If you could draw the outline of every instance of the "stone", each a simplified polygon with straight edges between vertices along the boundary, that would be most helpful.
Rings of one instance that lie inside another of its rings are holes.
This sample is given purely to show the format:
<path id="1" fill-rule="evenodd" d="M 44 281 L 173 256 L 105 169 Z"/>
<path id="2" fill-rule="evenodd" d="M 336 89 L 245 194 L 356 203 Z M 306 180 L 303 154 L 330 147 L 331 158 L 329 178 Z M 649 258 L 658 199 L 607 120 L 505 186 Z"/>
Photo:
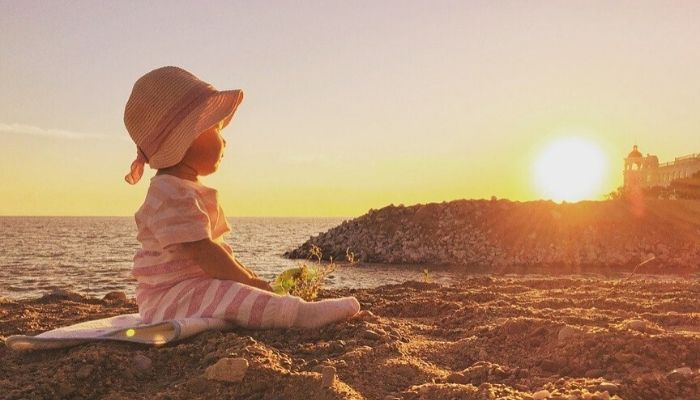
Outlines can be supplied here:
<path id="1" fill-rule="evenodd" d="M 92 374 L 94 370 L 94 366 L 90 365 L 82 365 L 84 366 L 80 367 L 76 373 L 76 377 L 80 379 L 85 379 L 92 375 Z"/>
<path id="2" fill-rule="evenodd" d="M 533 400 L 541 400 L 549 398 L 551 395 L 551 393 L 547 390 L 542 390 L 535 392 L 532 396 Z"/>
<path id="3" fill-rule="evenodd" d="M 593 400 L 610 400 L 610 395 L 607 391 L 604 391 L 600 392 L 595 392 L 591 398 Z"/>
<path id="4" fill-rule="evenodd" d="M 377 340 L 381 339 L 382 336 L 378 333 L 372 330 L 367 329 L 362 332 L 362 337 L 372 340 Z"/>
<path id="5" fill-rule="evenodd" d="M 581 331 L 577 329 L 570 326 L 565 326 L 559 330 L 558 337 L 558 342 L 561 343 L 567 342 L 568 340 L 581 334 Z"/>
<path id="6" fill-rule="evenodd" d="M 341 353 L 345 351 L 346 342 L 342 340 L 338 340 L 340 341 L 331 342 L 330 346 L 330 350 L 335 353 Z"/>
<path id="7" fill-rule="evenodd" d="M 368 310 L 361 310 L 361 311 L 351 318 L 352 319 L 357 319 L 362 321 L 371 322 L 378 322 L 380 318 L 375 315 L 375 314 Z"/>
<path id="8" fill-rule="evenodd" d="M 242 358 L 222 358 L 214 364 L 208 367 L 205 371 L 205 377 L 210 380 L 224 381 L 229 382 L 240 382 L 244 377 L 248 367 L 248 363 L 246 359 Z"/>
<path id="9" fill-rule="evenodd" d="M 693 372 L 691 368 L 687 367 L 683 367 L 672 370 L 668 375 L 667 373 L 667 379 L 676 382 L 686 379 L 692 376 Z"/>
<path id="10" fill-rule="evenodd" d="M 125 293 L 121 291 L 112 291 L 108 293 L 103 297 L 103 300 L 107 301 L 120 302 L 125 302 L 127 301 L 127 297 Z"/>
<path id="11" fill-rule="evenodd" d="M 324 366 L 321 371 L 322 378 L 321 381 L 321 385 L 324 387 L 331 387 L 333 384 L 335 380 L 336 372 L 336 368 L 332 366 Z"/>
<path id="12" fill-rule="evenodd" d="M 641 320 L 630 320 L 626 322 L 626 327 L 629 329 L 641 332 L 645 332 L 648 328 L 648 326 L 647 321 Z"/>
<path id="13" fill-rule="evenodd" d="M 152 365 L 152 360 L 148 357 L 142 354 L 138 354 L 133 357 L 132 361 L 133 365 L 137 370 L 142 371 L 148 371 L 151 369 Z"/>
<path id="14" fill-rule="evenodd" d="M 596 390 L 600 391 L 601 392 L 607 392 L 610 394 L 616 394 L 619 390 L 617 385 L 613 383 L 609 382 L 601 382 L 596 386 Z"/>
<path id="15" fill-rule="evenodd" d="M 687 367 L 683 367 L 675 369 L 672 372 L 678 373 L 685 376 L 689 376 L 693 374 L 693 372 L 691 368 Z"/>
<path id="16" fill-rule="evenodd" d="M 43 296 L 44 298 L 49 297 L 57 298 L 62 299 L 79 302 L 83 300 L 83 296 L 79 293 L 63 289 L 57 288 L 47 293 Z"/>

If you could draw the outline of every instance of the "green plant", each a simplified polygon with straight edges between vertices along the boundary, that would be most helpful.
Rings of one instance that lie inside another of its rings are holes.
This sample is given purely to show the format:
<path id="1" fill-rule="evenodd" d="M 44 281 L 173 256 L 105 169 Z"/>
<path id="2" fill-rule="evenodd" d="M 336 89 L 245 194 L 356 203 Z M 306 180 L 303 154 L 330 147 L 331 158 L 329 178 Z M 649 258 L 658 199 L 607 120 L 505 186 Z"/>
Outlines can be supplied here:
<path id="1" fill-rule="evenodd" d="M 323 264 L 322 261 L 323 256 L 320 247 L 312 244 L 310 252 L 311 256 L 317 259 L 316 263 L 310 265 L 305 262 L 298 263 L 298 266 L 284 271 L 279 275 L 271 285 L 275 293 L 283 295 L 288 294 L 300 297 L 307 301 L 311 301 L 315 299 L 322 288 L 326 277 L 336 269 L 336 265 L 331 256 L 329 263 Z"/>

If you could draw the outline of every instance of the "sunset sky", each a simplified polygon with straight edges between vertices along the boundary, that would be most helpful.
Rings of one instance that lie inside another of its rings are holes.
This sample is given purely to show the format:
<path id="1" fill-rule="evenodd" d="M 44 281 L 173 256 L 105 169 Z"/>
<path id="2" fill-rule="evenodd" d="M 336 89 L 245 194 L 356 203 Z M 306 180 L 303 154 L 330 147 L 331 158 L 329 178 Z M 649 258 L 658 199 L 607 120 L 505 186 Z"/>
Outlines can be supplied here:
<path id="1" fill-rule="evenodd" d="M 550 142 L 567 137 L 581 138 L 601 150 L 608 167 L 593 200 L 622 184 L 622 160 L 634 144 L 665 161 L 700 150 L 700 1 L 627 1 L 264 1 L 118 2 L 0 1 L 0 215 L 133 215 L 145 196 L 152 170 L 134 187 L 122 180 L 136 151 L 123 123 L 123 111 L 134 82 L 145 73 L 164 64 L 181 66 L 219 89 L 244 89 L 247 95 L 233 122 L 223 131 L 229 144 L 220 171 L 201 182 L 219 190 L 221 203 L 228 216 L 356 216 L 391 203 L 411 204 L 468 198 L 507 198 L 527 201 L 545 196 L 534 183 L 533 172 L 537 157 Z"/>

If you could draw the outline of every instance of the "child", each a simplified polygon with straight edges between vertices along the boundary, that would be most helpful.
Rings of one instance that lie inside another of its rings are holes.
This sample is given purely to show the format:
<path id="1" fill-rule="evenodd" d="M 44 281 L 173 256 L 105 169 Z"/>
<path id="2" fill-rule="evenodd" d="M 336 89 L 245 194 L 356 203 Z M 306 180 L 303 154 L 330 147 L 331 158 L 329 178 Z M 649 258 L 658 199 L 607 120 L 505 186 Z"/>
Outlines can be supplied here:
<path id="1" fill-rule="evenodd" d="M 243 97 L 241 90 L 218 91 L 185 70 L 175 67 L 164 67 L 151 71 L 136 81 L 125 109 L 124 122 L 131 137 L 137 145 L 137 157 L 125 179 L 129 184 L 136 184 L 142 176 L 145 162 L 158 171 L 151 181 L 144 203 L 135 214 L 138 231 L 137 238 L 143 247 L 134 256 L 133 276 L 137 279 L 136 301 L 144 322 L 151 323 L 182 317 L 213 317 L 231 320 L 246 328 L 302 327 L 311 328 L 346 319 L 359 312 L 359 302 L 353 297 L 307 302 L 295 296 L 282 296 L 272 293 L 269 284 L 239 262 L 234 256 L 231 248 L 223 240 L 223 235 L 231 229 L 217 200 L 217 191 L 201 184 L 197 178 L 217 171 L 226 143 L 220 132 L 231 120 Z"/>

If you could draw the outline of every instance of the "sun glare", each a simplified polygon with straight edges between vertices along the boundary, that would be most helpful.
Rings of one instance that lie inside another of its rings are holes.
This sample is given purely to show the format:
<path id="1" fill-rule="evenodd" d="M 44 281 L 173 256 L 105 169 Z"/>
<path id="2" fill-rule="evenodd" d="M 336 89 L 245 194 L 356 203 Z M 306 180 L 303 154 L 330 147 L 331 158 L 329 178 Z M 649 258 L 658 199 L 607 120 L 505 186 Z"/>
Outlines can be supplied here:
<path id="1" fill-rule="evenodd" d="M 599 197 L 602 187 L 602 183 L 607 167 L 607 162 L 600 147 L 593 143 L 581 138 L 570 137 L 557 139 L 546 146 L 536 157 L 534 167 L 534 179 L 539 195 L 555 201 L 577 201 Z"/>

